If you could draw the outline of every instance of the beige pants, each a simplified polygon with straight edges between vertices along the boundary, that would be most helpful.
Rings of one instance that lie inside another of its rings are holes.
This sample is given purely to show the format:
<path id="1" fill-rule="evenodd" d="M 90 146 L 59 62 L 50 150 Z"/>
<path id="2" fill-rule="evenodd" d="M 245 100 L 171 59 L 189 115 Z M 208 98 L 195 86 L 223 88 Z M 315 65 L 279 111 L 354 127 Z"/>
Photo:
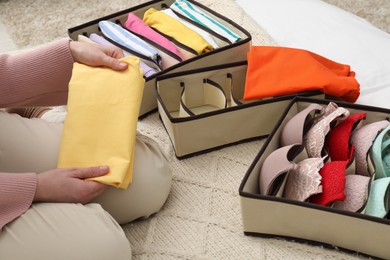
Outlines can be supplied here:
<path id="1" fill-rule="evenodd" d="M 24 214 L 4 227 L 0 235 L 0 259 L 131 259 L 131 251 L 129 243 L 119 224 L 127 223 L 136 219 L 149 216 L 159 210 L 167 198 L 171 187 L 172 175 L 166 159 L 152 140 L 139 135 L 136 142 L 134 163 L 133 182 L 126 191 L 111 187 L 93 202 L 87 205 L 64 203 L 36 203 Z M 50 123 L 40 119 L 27 119 L 13 114 L 9 114 L 0 111 L 0 172 L 42 172 L 56 167 L 60 141 L 63 125 L 59 123 Z"/>

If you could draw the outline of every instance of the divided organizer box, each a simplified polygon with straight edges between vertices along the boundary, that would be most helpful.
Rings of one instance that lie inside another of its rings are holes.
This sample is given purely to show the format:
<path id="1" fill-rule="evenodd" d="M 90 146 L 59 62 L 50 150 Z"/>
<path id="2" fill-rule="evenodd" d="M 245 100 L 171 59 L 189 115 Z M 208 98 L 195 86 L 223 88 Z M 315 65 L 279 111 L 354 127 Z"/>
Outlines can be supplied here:
<path id="1" fill-rule="evenodd" d="M 149 65 L 154 67 L 158 72 L 150 77 L 145 78 L 146 82 L 140 112 L 140 117 L 156 110 L 157 106 L 156 94 L 154 88 L 155 80 L 157 76 L 166 74 L 216 65 L 246 60 L 246 56 L 251 44 L 251 35 L 243 28 L 234 22 L 215 11 L 193 0 L 187 0 L 194 6 L 238 35 L 240 38 L 237 42 L 232 43 L 220 37 L 216 33 L 209 30 L 208 31 L 220 47 L 205 53 L 194 56 L 169 67 L 162 68 L 141 57 L 142 60 Z M 155 0 L 103 17 L 94 20 L 68 29 L 68 33 L 71 39 L 78 40 L 79 34 L 88 37 L 93 33 L 97 34 L 101 36 L 102 34 L 98 24 L 101 21 L 108 20 L 117 24 L 123 26 L 127 19 L 129 13 L 133 13 L 141 19 L 143 18 L 144 14 L 148 9 L 153 8 L 157 10 L 162 10 L 170 7 L 174 0 Z M 161 56 L 167 55 L 167 50 L 157 46 L 150 40 L 142 38 L 152 46 L 156 47 Z M 135 56 L 139 56 L 130 50 L 120 47 Z M 201 27 L 199 24 L 195 26 Z"/>
<path id="2" fill-rule="evenodd" d="M 387 241 L 390 236 L 390 220 L 388 216 L 383 218 L 365 214 L 365 205 L 356 212 L 330 206 L 323 206 L 310 202 L 284 198 L 284 193 L 279 191 L 273 195 L 260 195 L 261 181 L 265 179 L 259 177 L 261 168 L 265 160 L 272 152 L 281 147 L 279 139 L 283 128 L 292 117 L 313 103 L 324 107 L 330 102 L 324 99 L 314 99 L 302 97 L 296 97 L 287 107 L 247 171 L 239 188 L 240 201 L 244 233 L 248 235 L 268 237 L 281 237 L 297 241 L 302 241 L 350 251 L 381 258 L 390 259 L 390 251 Z M 355 129 L 371 123 L 383 120 L 389 120 L 390 110 L 382 108 L 335 102 L 340 107 L 345 107 L 351 114 L 366 112 L 366 117 Z M 372 178 L 367 188 L 361 192 L 371 192 Z M 277 185 L 282 190 L 287 188 Z"/>
<path id="3" fill-rule="evenodd" d="M 174 147 L 177 158 L 184 158 L 203 153 L 230 145 L 263 137 L 269 134 L 286 107 L 295 95 L 289 95 L 259 100 L 243 101 L 246 78 L 247 64 L 246 61 L 198 69 L 158 76 L 155 82 L 158 102 L 158 108 L 161 119 Z M 313 92 L 299 93 L 300 95 L 320 98 L 324 98 L 323 92 Z"/>

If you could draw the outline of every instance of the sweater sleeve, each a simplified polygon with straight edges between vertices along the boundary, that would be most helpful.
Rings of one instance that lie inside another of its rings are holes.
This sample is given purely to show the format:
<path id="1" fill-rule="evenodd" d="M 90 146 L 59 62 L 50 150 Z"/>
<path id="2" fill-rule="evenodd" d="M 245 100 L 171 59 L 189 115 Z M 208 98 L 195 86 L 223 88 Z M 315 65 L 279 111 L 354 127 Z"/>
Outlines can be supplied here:
<path id="1" fill-rule="evenodd" d="M 0 107 L 45 106 L 54 106 L 67 104 L 68 84 L 70 80 L 74 61 L 69 48 L 69 39 L 63 39 L 29 51 L 13 55 L 4 54 L 0 55 Z"/>
<path id="2" fill-rule="evenodd" d="M 35 173 L 22 173 L 18 174 L 14 173 L 0 173 L 0 232 L 4 225 L 5 225 L 19 216 L 25 212 L 29 208 L 32 203 L 36 191 L 37 181 L 37 177 Z"/>

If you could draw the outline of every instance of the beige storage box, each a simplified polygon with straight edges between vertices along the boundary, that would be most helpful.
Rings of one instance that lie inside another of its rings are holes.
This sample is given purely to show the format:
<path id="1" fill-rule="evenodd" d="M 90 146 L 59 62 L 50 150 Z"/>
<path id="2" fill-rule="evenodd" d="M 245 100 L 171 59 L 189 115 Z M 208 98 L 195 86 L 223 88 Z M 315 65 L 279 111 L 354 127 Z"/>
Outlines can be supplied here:
<path id="1" fill-rule="evenodd" d="M 170 67 L 163 69 L 156 67 L 159 72 L 145 79 L 146 81 L 140 112 L 140 117 L 156 110 L 157 106 L 156 96 L 154 86 L 156 76 L 176 72 L 227 63 L 239 61 L 245 61 L 247 53 L 250 47 L 252 38 L 249 32 L 226 17 L 222 16 L 217 11 L 212 10 L 201 4 L 192 0 L 188 0 L 190 3 L 240 36 L 240 40 L 234 43 L 218 38 L 216 33 L 210 32 L 220 47 L 209 52 L 190 58 Z M 68 29 L 68 33 L 71 39 L 77 40 L 80 34 L 88 37 L 91 33 L 95 33 L 101 35 L 98 24 L 101 20 L 108 20 L 123 26 L 130 12 L 142 19 L 145 12 L 150 8 L 161 10 L 169 7 L 175 0 L 157 0 L 152 1 L 103 17 L 97 19 L 75 27 Z M 156 46 L 152 41 L 148 41 L 151 45 Z M 150 61 L 144 60 L 149 65 Z M 127 49 L 124 50 L 131 52 Z"/>
<path id="2" fill-rule="evenodd" d="M 184 158 L 240 142 L 252 140 L 269 134 L 286 107 L 294 96 L 287 96 L 251 101 L 242 101 L 245 86 L 247 62 L 234 63 L 160 76 L 156 80 L 156 87 L 158 102 L 158 109 L 163 123 L 171 139 L 177 158 Z M 325 96 L 319 92 L 307 92 L 300 95 L 314 96 L 319 98 Z"/>
<path id="3" fill-rule="evenodd" d="M 390 251 L 387 241 L 390 236 L 390 219 L 371 216 L 364 213 L 356 213 L 366 211 L 366 204 L 362 204 L 361 211 L 354 212 L 329 206 L 322 206 L 311 202 L 289 199 L 285 198 L 286 187 L 280 184 L 280 190 L 272 195 L 260 195 L 260 186 L 266 184 L 265 177 L 260 178 L 260 173 L 265 174 L 262 166 L 267 157 L 274 151 L 281 147 L 279 139 L 283 128 L 292 117 L 313 103 L 319 104 L 324 107 L 330 102 L 325 100 L 296 97 L 288 106 L 278 122 L 274 127 L 258 154 L 249 168 L 239 188 L 244 234 L 249 235 L 268 237 L 283 237 L 289 239 L 328 246 L 386 259 L 390 259 Z M 388 119 L 390 115 L 390 110 L 373 107 L 342 103 L 336 104 L 347 109 L 351 114 L 365 112 L 367 116 L 355 130 L 370 123 Z M 372 177 L 364 192 L 370 193 Z M 267 168 L 268 175 L 271 171 Z"/>

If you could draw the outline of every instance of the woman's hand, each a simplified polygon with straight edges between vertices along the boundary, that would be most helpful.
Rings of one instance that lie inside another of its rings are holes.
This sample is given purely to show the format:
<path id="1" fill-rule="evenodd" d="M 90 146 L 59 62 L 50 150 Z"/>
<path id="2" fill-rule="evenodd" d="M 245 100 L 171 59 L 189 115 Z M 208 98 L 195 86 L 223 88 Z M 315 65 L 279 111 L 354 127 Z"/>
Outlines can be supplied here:
<path id="1" fill-rule="evenodd" d="M 70 50 L 73 57 L 74 61 L 91 66 L 103 66 L 111 68 L 115 70 L 123 70 L 127 69 L 128 65 L 127 63 L 117 60 L 124 57 L 123 51 L 117 47 L 111 46 L 106 46 L 97 44 L 75 41 L 70 41 Z"/>
<path id="2" fill-rule="evenodd" d="M 102 176 L 109 172 L 109 167 L 105 166 L 98 167 L 56 169 L 37 174 L 37 187 L 33 202 L 57 202 L 80 203 L 85 204 L 87 203 L 105 191 L 108 187 L 108 185 L 93 181 L 87 180 L 88 178 Z"/>

